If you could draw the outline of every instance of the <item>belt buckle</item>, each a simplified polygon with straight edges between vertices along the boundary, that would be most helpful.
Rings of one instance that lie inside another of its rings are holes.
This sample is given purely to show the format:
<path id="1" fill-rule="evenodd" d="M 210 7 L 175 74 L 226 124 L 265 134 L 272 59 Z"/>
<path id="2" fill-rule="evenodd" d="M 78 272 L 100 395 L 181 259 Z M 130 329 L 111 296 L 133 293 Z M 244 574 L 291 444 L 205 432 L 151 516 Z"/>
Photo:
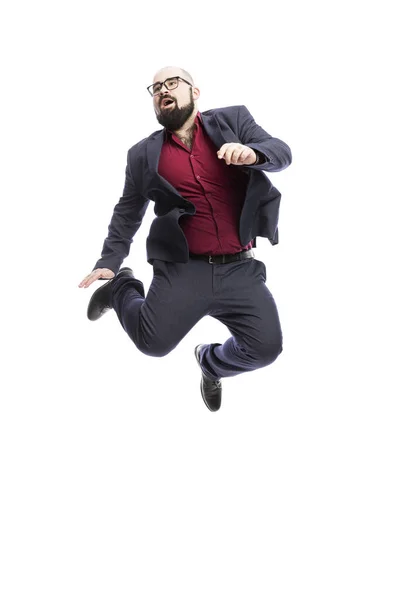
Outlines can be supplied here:
<path id="1" fill-rule="evenodd" d="M 214 264 L 212 260 L 213 258 L 213 256 L 209 255 L 208 259 L 209 264 Z"/>

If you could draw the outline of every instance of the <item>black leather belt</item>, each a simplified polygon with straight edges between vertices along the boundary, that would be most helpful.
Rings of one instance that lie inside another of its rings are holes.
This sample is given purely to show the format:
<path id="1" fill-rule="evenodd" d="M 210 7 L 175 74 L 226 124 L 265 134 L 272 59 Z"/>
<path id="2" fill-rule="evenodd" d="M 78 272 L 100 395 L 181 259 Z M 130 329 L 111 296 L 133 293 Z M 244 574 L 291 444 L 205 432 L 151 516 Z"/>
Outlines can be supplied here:
<path id="1" fill-rule="evenodd" d="M 197 259 L 205 260 L 211 264 L 224 264 L 241 260 L 248 258 L 254 257 L 254 252 L 251 250 L 246 250 L 235 254 L 215 255 L 206 255 L 189 253 L 190 258 Z"/>

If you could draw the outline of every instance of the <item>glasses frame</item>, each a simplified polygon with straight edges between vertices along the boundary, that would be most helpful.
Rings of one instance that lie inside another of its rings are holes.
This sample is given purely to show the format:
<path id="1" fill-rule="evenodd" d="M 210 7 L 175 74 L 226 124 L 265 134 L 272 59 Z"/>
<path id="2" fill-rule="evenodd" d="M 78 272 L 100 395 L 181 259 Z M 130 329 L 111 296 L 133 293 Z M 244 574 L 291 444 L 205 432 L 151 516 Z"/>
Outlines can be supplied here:
<path id="1" fill-rule="evenodd" d="M 178 81 L 177 87 L 179 86 L 179 81 L 182 81 L 186 83 L 191 87 L 193 87 L 193 86 L 190 82 L 179 76 L 171 76 L 167 78 L 162 82 L 156 82 L 152 84 L 146 88 L 151 96 L 151 97 L 155 97 L 161 93 L 166 81 L 170 79 L 177 79 Z M 149 90 L 157 83 L 161 83 L 161 88 L 160 91 L 155 94 L 154 94 Z M 169 91 L 167 87 L 168 86 L 165 86 L 167 90 L 168 91 Z M 177 88 L 172 88 L 172 89 L 176 89 Z"/>

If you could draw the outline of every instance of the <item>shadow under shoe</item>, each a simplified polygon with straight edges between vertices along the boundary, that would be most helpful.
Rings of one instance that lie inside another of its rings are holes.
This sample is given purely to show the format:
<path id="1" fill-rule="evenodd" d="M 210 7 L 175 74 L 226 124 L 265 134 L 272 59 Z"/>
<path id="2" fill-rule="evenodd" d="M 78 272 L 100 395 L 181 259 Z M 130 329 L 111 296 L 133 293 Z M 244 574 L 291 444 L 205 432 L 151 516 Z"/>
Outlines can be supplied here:
<path id="1" fill-rule="evenodd" d="M 214 412 L 220 409 L 222 396 L 222 387 L 220 379 L 215 381 L 208 378 L 204 373 L 201 368 L 200 357 L 200 351 L 202 344 L 195 346 L 195 356 L 201 370 L 202 374 L 201 385 L 200 383 L 202 397 L 207 407 L 210 411 Z"/>
<path id="2" fill-rule="evenodd" d="M 112 308 L 111 299 L 112 301 L 112 290 L 111 286 L 113 282 L 122 275 L 126 277 L 127 276 L 134 278 L 132 270 L 128 267 L 124 267 L 118 272 L 116 276 L 110 279 L 103 285 L 94 292 L 89 302 L 87 312 L 87 316 L 89 320 L 94 321 L 98 320 L 102 316 Z"/>

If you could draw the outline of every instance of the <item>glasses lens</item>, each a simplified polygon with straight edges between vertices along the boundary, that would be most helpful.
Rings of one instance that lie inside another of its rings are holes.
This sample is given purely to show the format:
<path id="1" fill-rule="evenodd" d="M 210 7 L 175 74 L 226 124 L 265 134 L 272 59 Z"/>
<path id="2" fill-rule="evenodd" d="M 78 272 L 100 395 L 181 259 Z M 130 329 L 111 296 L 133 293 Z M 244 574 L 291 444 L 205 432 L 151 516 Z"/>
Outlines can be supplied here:
<path id="1" fill-rule="evenodd" d="M 178 79 L 179 78 L 175 77 L 174 78 L 170 78 L 165 81 L 165 85 L 169 91 L 177 87 L 178 83 Z M 151 94 L 154 95 L 160 93 L 162 88 L 162 84 L 160 83 L 156 83 L 151 86 L 150 89 Z"/>
<path id="2" fill-rule="evenodd" d="M 156 83 L 150 87 L 150 92 L 151 90 L 152 95 L 154 95 L 160 92 L 161 88 L 161 84 L 160 83 Z"/>
<path id="3" fill-rule="evenodd" d="M 168 89 L 170 90 L 176 88 L 178 84 L 178 79 L 176 76 L 175 78 L 171 78 L 167 79 L 165 83 Z"/>

